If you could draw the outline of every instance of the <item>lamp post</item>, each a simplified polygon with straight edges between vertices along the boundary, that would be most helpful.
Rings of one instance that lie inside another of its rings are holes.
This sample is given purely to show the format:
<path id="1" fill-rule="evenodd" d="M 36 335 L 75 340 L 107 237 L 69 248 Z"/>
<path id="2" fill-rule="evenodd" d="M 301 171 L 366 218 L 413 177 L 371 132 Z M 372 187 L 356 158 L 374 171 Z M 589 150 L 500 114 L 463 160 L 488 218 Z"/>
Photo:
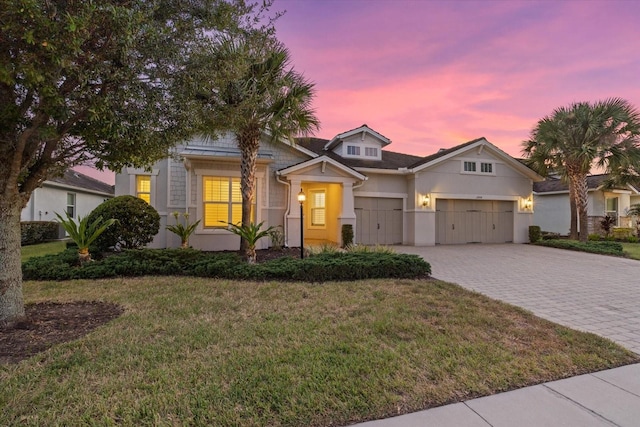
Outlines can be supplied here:
<path id="1" fill-rule="evenodd" d="M 300 206 L 300 258 L 303 259 L 304 257 L 304 230 L 303 209 L 303 205 L 306 198 L 306 197 L 301 187 L 301 189 L 297 196 Z"/>

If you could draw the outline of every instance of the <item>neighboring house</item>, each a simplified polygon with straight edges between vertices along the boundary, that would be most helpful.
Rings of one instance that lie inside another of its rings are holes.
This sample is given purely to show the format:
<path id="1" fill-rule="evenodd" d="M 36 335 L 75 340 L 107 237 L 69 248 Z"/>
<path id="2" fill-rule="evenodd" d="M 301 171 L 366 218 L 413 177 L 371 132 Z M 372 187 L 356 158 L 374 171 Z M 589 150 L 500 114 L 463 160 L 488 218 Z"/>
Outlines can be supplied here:
<path id="1" fill-rule="evenodd" d="M 83 217 L 87 215 L 100 204 L 107 199 L 114 197 L 114 187 L 108 184 L 72 170 L 67 170 L 63 176 L 54 178 L 46 181 L 33 192 L 27 206 L 22 210 L 21 221 L 52 221 L 57 218 L 55 212 L 63 216 L 66 211 L 72 217 L 77 219 L 79 215 Z"/>
<path id="2" fill-rule="evenodd" d="M 629 185 L 620 188 L 604 189 L 603 185 L 608 175 L 592 175 L 587 177 L 588 195 L 588 207 L 587 211 L 589 220 L 587 230 L 589 234 L 600 232 L 600 220 L 607 215 L 615 219 L 614 227 L 632 227 L 632 219 L 625 214 L 631 205 L 640 203 L 640 192 L 635 186 Z M 539 225 L 543 231 L 558 233 L 562 235 L 568 235 L 570 230 L 570 209 L 568 185 L 558 178 L 551 177 L 544 181 L 534 183 L 534 200 L 535 212 L 533 218 L 535 225 Z"/>
<path id="3" fill-rule="evenodd" d="M 286 246 L 300 247 L 300 207 L 297 196 L 302 191 L 307 198 L 303 205 L 305 244 L 324 242 L 341 243 L 341 228 L 347 223 L 354 227 L 355 242 L 359 244 L 399 244 L 425 246 L 438 244 L 528 242 L 528 228 L 532 223 L 532 183 L 543 178 L 483 138 L 478 139 L 423 157 L 386 151 L 391 140 L 364 125 L 326 140 L 315 138 L 301 138 L 295 144 L 262 142 L 258 162 L 254 220 L 268 226 L 283 226 Z M 172 212 L 189 210 L 191 221 L 202 220 L 189 242 L 194 247 L 207 250 L 238 250 L 240 239 L 226 229 L 224 222 L 238 223 L 241 217 L 240 172 L 240 153 L 233 135 L 218 139 L 194 139 L 176 148 L 170 157 L 157 163 L 151 171 L 129 168 L 116 176 L 116 194 L 136 195 L 149 201 L 160 213 L 162 220 L 161 232 L 151 245 L 155 247 L 178 247 L 179 239 L 164 229 L 173 222 Z M 269 246 L 269 240 L 263 239 L 260 243 L 262 248 Z"/>

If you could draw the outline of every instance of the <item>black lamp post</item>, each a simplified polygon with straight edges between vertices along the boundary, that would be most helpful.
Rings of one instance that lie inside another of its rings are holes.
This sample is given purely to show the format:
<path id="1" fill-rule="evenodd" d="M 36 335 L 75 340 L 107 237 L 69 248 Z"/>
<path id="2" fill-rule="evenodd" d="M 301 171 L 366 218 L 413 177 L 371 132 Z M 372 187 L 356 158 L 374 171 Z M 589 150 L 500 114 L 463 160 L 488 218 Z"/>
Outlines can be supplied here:
<path id="1" fill-rule="evenodd" d="M 306 197 L 301 187 L 300 193 L 299 191 L 298 196 L 298 200 L 300 204 L 300 258 L 303 259 L 304 257 L 304 230 L 303 209 L 303 205 L 306 198 Z"/>

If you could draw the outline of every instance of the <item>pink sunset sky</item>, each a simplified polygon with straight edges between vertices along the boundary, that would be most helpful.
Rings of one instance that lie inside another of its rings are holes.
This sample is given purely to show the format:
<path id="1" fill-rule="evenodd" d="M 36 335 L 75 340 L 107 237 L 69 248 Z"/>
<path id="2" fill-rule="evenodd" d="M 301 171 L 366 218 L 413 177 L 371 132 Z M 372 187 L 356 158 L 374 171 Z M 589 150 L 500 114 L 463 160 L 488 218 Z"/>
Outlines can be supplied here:
<path id="1" fill-rule="evenodd" d="M 521 156 L 520 146 L 538 120 L 558 107 L 577 101 L 592 101 L 620 96 L 640 109 L 640 1 L 513 1 L 345 0 L 275 0 L 272 10 L 287 10 L 276 22 L 277 37 L 291 50 L 293 67 L 316 85 L 315 109 L 322 129 L 315 135 L 327 139 L 365 123 L 392 140 L 389 150 L 417 155 L 426 155 L 483 136 L 512 156 Z M 108 176 L 99 178 L 112 182 L 114 178 Z"/>

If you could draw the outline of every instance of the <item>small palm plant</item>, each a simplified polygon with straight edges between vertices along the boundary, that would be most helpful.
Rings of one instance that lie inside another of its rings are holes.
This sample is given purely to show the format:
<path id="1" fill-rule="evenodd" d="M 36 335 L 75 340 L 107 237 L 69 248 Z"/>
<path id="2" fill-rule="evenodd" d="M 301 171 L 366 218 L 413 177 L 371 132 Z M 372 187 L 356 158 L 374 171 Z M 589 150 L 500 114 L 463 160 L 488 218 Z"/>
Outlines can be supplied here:
<path id="1" fill-rule="evenodd" d="M 109 227 L 116 222 L 115 218 L 104 221 L 101 215 L 89 224 L 89 216 L 82 217 L 78 216 L 78 223 L 66 213 L 67 219 L 64 219 L 60 214 L 56 213 L 58 220 L 69 236 L 76 244 L 78 247 L 79 260 L 81 264 L 92 260 L 89 250 L 89 246 Z"/>
<path id="2" fill-rule="evenodd" d="M 189 214 L 190 213 L 186 212 L 182 214 L 185 220 L 184 226 L 179 219 L 181 213 L 177 212 L 172 212 L 176 222 L 176 225 L 171 225 L 166 227 L 166 229 L 177 235 L 181 240 L 181 248 L 183 249 L 188 248 L 188 243 L 190 235 L 193 233 L 200 222 L 200 220 L 193 223 L 189 223 Z"/>
<path id="3" fill-rule="evenodd" d="M 636 231 L 636 236 L 640 238 L 640 204 L 634 204 L 629 207 L 627 211 L 627 215 L 632 217 L 635 219 Z"/>
<path id="4" fill-rule="evenodd" d="M 269 236 L 273 231 L 276 228 L 272 226 L 264 230 L 261 230 L 264 221 L 258 224 L 252 222 L 247 226 L 240 225 L 222 222 L 228 225 L 230 231 L 239 236 L 247 242 L 247 250 L 245 254 L 246 261 L 250 264 L 256 264 L 256 250 L 255 252 L 256 245 L 259 239 Z"/>

